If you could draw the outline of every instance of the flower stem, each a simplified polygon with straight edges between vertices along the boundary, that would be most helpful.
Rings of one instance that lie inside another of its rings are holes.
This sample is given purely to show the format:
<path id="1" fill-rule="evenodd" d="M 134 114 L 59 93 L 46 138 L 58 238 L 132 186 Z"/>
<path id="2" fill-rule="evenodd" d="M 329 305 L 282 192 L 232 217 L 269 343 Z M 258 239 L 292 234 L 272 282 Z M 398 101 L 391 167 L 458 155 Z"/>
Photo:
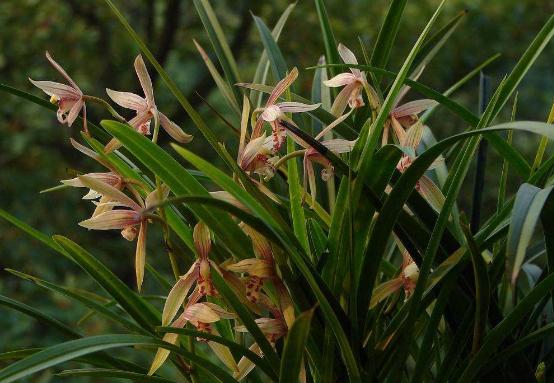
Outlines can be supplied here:
<path id="1" fill-rule="evenodd" d="M 306 149 L 300 149 L 287 154 L 281 158 L 275 163 L 274 167 L 277 169 L 287 161 L 293 158 L 302 156 L 306 153 Z"/>
<path id="2" fill-rule="evenodd" d="M 103 99 L 93 96 L 88 95 L 84 95 L 82 100 L 93 102 L 103 106 L 107 109 L 110 114 L 118 120 L 122 122 L 127 122 L 125 118 L 118 114 L 115 110 L 108 102 Z"/>

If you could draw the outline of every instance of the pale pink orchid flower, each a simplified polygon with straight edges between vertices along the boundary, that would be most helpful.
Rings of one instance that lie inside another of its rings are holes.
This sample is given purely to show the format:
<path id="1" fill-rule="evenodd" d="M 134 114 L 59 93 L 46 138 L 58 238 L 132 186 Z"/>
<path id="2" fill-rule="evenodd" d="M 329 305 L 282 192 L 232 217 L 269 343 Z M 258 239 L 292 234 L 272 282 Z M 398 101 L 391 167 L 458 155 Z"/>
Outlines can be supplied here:
<path id="1" fill-rule="evenodd" d="M 86 118 L 86 106 L 83 98 L 84 94 L 76 83 L 67 73 L 52 57 L 47 50 L 45 56 L 50 63 L 65 79 L 70 85 L 49 81 L 36 81 L 29 78 L 31 83 L 46 93 L 50 98 L 51 103 L 57 104 L 58 108 L 57 113 L 57 119 L 62 124 L 66 124 L 70 127 L 78 116 L 81 110 L 83 110 L 83 130 L 87 133 Z"/>
<path id="2" fill-rule="evenodd" d="M 416 158 L 415 154 L 423 136 L 424 126 L 419 120 L 413 125 L 411 126 L 402 138 L 401 145 L 412 153 L 404 153 L 400 159 L 396 167 L 399 172 L 403 173 L 413 162 Z M 444 203 L 445 198 L 438 186 L 427 176 L 423 175 L 416 184 L 416 189 L 428 202 L 436 211 L 440 211 Z M 430 171 L 435 168 L 444 161 L 444 157 L 438 157 L 429 168 Z"/>
<path id="3" fill-rule="evenodd" d="M 437 101 L 429 99 L 423 99 L 411 101 L 401 105 L 398 105 L 401 100 L 399 96 L 385 124 L 383 132 L 382 141 L 383 145 L 388 144 L 389 131 L 391 127 L 399 142 L 401 143 L 408 129 L 419 121 L 418 115 L 429 109 L 435 107 L 438 103 Z"/>
<path id="4" fill-rule="evenodd" d="M 213 327 L 213 323 L 223 319 L 235 319 L 236 315 L 223 309 L 219 305 L 208 302 L 198 302 L 200 295 L 193 295 L 185 307 L 183 312 L 171 325 L 171 327 L 178 328 L 184 328 L 189 323 L 195 326 L 199 331 L 215 335 L 219 335 L 218 331 Z M 231 370 L 235 373 L 239 372 L 238 366 L 233 356 L 228 347 L 201 337 L 197 337 L 197 340 L 206 343 L 223 363 Z M 155 356 L 149 370 L 148 375 L 153 375 L 163 364 L 168 358 L 170 351 L 164 348 L 158 348 Z M 173 333 L 166 333 L 162 340 L 173 345 L 178 345 L 179 334 Z"/>
<path id="5" fill-rule="evenodd" d="M 402 256 L 402 263 L 400 272 L 398 276 L 377 286 L 373 294 L 369 308 L 371 309 L 391 295 L 401 289 L 404 289 L 404 301 L 406 301 L 413 295 L 419 276 L 419 268 L 407 250 L 396 236 L 394 238 Z"/>
<path id="6" fill-rule="evenodd" d="M 168 294 L 162 313 L 162 326 L 170 326 L 180 328 L 184 327 L 188 322 L 192 323 L 198 330 L 217 335 L 217 330 L 210 325 L 221 319 L 227 319 L 236 318 L 235 314 L 227 312 L 217 305 L 208 302 L 198 303 L 201 298 L 207 296 L 217 296 L 218 294 L 211 279 L 211 269 L 219 270 L 215 264 L 208 258 L 212 245 L 210 229 L 200 221 L 195 227 L 193 233 L 193 239 L 198 258 L 193 264 L 185 275 L 181 276 Z M 238 366 L 228 348 L 215 342 L 208 341 L 202 338 L 212 349 L 224 364 L 236 373 Z M 149 371 L 150 376 L 161 367 L 169 355 L 170 351 L 159 347 Z M 178 334 L 167 333 L 162 340 L 177 345 Z M 185 309 L 177 319 L 173 321 L 183 304 Z M 188 296 L 188 303 L 184 304 Z M 192 288 L 195 282 L 197 287 Z"/>
<path id="7" fill-rule="evenodd" d="M 90 230 L 120 230 L 123 237 L 128 240 L 131 241 L 137 238 L 137 244 L 135 258 L 135 266 L 137 285 L 139 292 L 141 289 L 144 277 L 144 271 L 146 255 L 146 242 L 147 230 L 149 219 L 145 213 L 147 213 L 168 196 L 169 190 L 165 185 L 161 185 L 161 191 L 156 189 L 149 193 L 144 201 L 136 202 L 124 193 L 112 186 L 97 179 L 85 176 L 78 176 L 79 179 L 83 185 L 106 197 L 108 202 L 98 204 L 98 206 L 108 206 L 112 208 L 79 223 L 79 225 Z"/>
<path id="8" fill-rule="evenodd" d="M 284 142 L 286 135 L 286 129 L 279 122 L 284 119 L 292 123 L 292 121 L 284 113 L 293 113 L 308 112 L 316 109 L 322 104 L 306 104 L 298 102 L 276 102 L 279 98 L 292 84 L 298 76 L 298 71 L 295 66 L 287 76 L 277 83 L 275 87 L 269 96 L 265 106 L 254 111 L 254 114 L 259 114 L 251 138 L 253 140 L 262 136 L 262 129 L 265 122 L 270 124 L 272 131 L 272 145 L 273 153 L 277 153 Z"/>
<path id="9" fill-rule="evenodd" d="M 374 89 L 368 84 L 365 73 L 356 68 L 350 68 L 350 72 L 341 73 L 328 80 L 322 82 L 329 87 L 344 87 L 339 93 L 335 99 L 331 108 L 331 113 L 336 116 L 342 116 L 347 106 L 353 109 L 359 108 L 365 105 L 362 94 L 362 90 L 365 89 L 369 99 L 372 109 L 378 107 L 378 98 Z M 339 43 L 337 50 L 342 59 L 345 64 L 357 65 L 358 62 L 353 52 L 341 43 Z"/>
<path id="10" fill-rule="evenodd" d="M 296 141 L 306 148 L 303 161 L 304 171 L 304 190 L 308 192 L 308 186 L 313 201 L 316 201 L 317 191 L 315 173 L 313 164 L 317 163 L 323 166 L 321 177 L 326 182 L 334 173 L 334 168 L 329 160 L 316 150 L 301 140 Z M 341 154 L 351 152 L 357 140 L 333 139 L 321 141 L 322 145 L 335 154 Z M 353 110 L 352 108 L 349 112 L 338 118 L 330 124 L 317 135 L 315 136 L 315 140 L 319 141 L 335 127 L 349 117 Z"/>
<path id="11" fill-rule="evenodd" d="M 140 133 L 144 135 L 151 135 L 150 126 L 151 120 L 158 121 L 162 128 L 176 141 L 180 143 L 187 143 L 191 141 L 193 137 L 182 130 L 178 125 L 173 122 L 164 114 L 159 111 L 155 103 L 152 82 L 143 59 L 141 55 L 137 55 L 134 64 L 135 70 L 145 96 L 145 98 L 133 93 L 117 91 L 106 88 L 107 95 L 117 104 L 124 108 L 132 110 L 136 113 L 135 117 L 128 121 L 131 126 Z M 120 145 L 116 142 L 111 142 L 106 149 L 113 150 Z"/>

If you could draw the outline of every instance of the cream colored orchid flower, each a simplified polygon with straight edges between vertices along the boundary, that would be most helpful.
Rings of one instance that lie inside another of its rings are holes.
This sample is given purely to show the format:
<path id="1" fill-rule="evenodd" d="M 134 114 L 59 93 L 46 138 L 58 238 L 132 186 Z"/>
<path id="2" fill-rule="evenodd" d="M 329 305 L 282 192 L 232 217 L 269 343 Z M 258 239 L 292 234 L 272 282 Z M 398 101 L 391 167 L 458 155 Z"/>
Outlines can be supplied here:
<path id="1" fill-rule="evenodd" d="M 410 128 L 402 138 L 401 145 L 411 151 L 413 154 L 408 154 L 404 153 L 398 163 L 396 168 L 402 173 L 412 164 L 416 157 L 415 154 L 417 148 L 422 138 L 424 129 L 424 125 L 418 121 Z M 416 189 L 429 203 L 436 211 L 440 211 L 444 203 L 445 198 L 441 191 L 429 177 L 425 175 L 423 175 L 416 184 Z M 444 159 L 440 156 L 429 168 L 429 170 L 433 169 L 441 163 Z"/>
<path id="2" fill-rule="evenodd" d="M 180 143 L 187 143 L 191 141 L 193 137 L 185 132 L 176 124 L 170 120 L 162 113 L 157 108 L 155 102 L 152 83 L 142 56 L 138 55 L 135 60 L 134 64 L 135 70 L 145 96 L 145 98 L 133 93 L 117 91 L 106 89 L 108 96 L 117 104 L 124 108 L 130 109 L 136 112 L 136 116 L 127 122 L 142 135 L 150 135 L 150 124 L 152 119 L 159 122 L 162 128 L 176 141 Z M 115 141 L 108 144 L 108 149 L 113 150 L 119 146 Z"/>
<path id="3" fill-rule="evenodd" d="M 50 102 L 58 105 L 57 115 L 58 121 L 63 124 L 67 124 L 70 128 L 82 109 L 83 111 L 83 130 L 87 132 L 86 119 L 86 106 L 83 97 L 83 93 L 79 87 L 67 73 L 52 57 L 46 50 L 46 58 L 50 63 L 67 81 L 70 85 L 49 81 L 36 81 L 29 78 L 30 82 L 51 97 Z"/>
<path id="4" fill-rule="evenodd" d="M 347 106 L 353 109 L 359 108 L 365 105 L 362 95 L 362 90 L 365 89 L 372 108 L 378 108 L 378 98 L 374 89 L 368 84 L 365 73 L 356 68 L 350 68 L 350 72 L 341 73 L 328 80 L 324 81 L 324 84 L 329 87 L 344 87 L 339 93 L 335 99 L 331 108 L 331 113 L 336 116 L 341 116 L 344 112 Z M 339 43 L 337 50 L 342 59 L 345 64 L 357 65 L 358 62 L 353 52 L 341 43 Z"/>
<path id="5" fill-rule="evenodd" d="M 213 285 L 211 278 L 211 268 L 218 268 L 208 257 L 211 249 L 211 234 L 208 227 L 200 221 L 195 227 L 193 233 L 193 239 L 198 257 L 186 274 L 180 277 L 167 296 L 162 315 L 162 326 L 170 326 L 182 329 L 190 321 L 198 330 L 217 335 L 217 331 L 210 324 L 221 319 L 233 319 L 235 315 L 224 310 L 215 304 L 207 302 L 197 303 L 203 296 L 215 296 L 219 294 Z M 217 343 L 205 340 L 219 358 L 234 372 L 239 370 L 228 348 Z M 151 375 L 162 365 L 170 354 L 169 350 L 159 348 L 151 366 L 149 373 Z M 177 344 L 179 334 L 167 333 L 163 339 L 172 344 Z M 188 295 L 188 300 L 181 315 L 174 321 L 175 317 L 187 298 Z M 195 282 L 197 287 L 192 289 Z"/>
<path id="6" fill-rule="evenodd" d="M 276 318 L 260 318 L 255 320 L 257 325 L 273 347 L 274 347 L 277 340 L 286 335 L 288 331 L 287 325 L 282 317 L 278 317 Z M 238 366 L 238 372 L 234 373 L 234 378 L 240 381 L 250 373 L 254 369 L 255 365 L 251 360 L 243 356 L 239 361 Z M 258 344 L 254 343 L 248 348 L 257 355 L 263 358 L 263 354 Z M 245 326 L 235 326 L 235 331 L 240 332 L 248 332 Z"/>
<path id="7" fill-rule="evenodd" d="M 272 131 L 272 149 L 273 153 L 277 153 L 281 147 L 286 137 L 286 129 L 279 122 L 284 119 L 291 121 L 284 113 L 295 113 L 312 111 L 318 108 L 322 104 L 307 104 L 296 102 L 276 102 L 279 98 L 292 84 L 298 76 L 298 71 L 295 66 L 286 77 L 279 81 L 269 96 L 265 106 L 254 111 L 257 118 L 251 139 L 254 140 L 263 136 L 262 128 L 265 122 L 270 124 Z M 261 140 L 265 144 L 265 138 Z"/>
<path id="8" fill-rule="evenodd" d="M 83 185 L 107 198 L 109 201 L 98 205 L 100 206 L 121 207 L 118 209 L 111 209 L 90 218 L 79 223 L 79 225 L 91 230 L 112 230 L 116 229 L 120 230 L 123 237 L 130 241 L 134 240 L 138 235 L 135 259 L 135 266 L 137 285 L 139 292 L 143 283 L 146 252 L 146 239 L 148 222 L 148 218 L 144 213 L 160 202 L 160 192 L 157 188 L 149 194 L 144 201 L 136 202 L 121 191 L 112 186 L 97 179 L 85 176 L 79 176 L 78 178 Z M 170 189 L 162 185 L 162 197 L 166 199 Z"/>

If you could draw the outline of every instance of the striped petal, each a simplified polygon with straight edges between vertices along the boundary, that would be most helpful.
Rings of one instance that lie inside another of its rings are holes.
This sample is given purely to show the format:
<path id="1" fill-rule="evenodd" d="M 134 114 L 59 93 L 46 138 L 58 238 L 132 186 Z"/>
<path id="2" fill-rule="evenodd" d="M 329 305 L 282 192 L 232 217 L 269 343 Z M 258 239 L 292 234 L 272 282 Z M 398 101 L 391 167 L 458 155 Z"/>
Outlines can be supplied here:
<path id="1" fill-rule="evenodd" d="M 106 183 L 94 178 L 88 177 L 83 175 L 78 177 L 84 186 L 96 191 L 103 195 L 110 197 L 112 201 L 113 200 L 119 202 L 124 206 L 126 206 L 136 211 L 141 211 L 141 206 L 139 205 L 124 193 L 112 186 Z"/>
<path id="2" fill-rule="evenodd" d="M 436 184 L 432 180 L 426 176 L 423 176 L 418 182 L 420 195 L 421 194 L 437 212 L 440 212 L 444 204 L 445 198 L 443 194 Z"/>
<path id="3" fill-rule="evenodd" d="M 281 112 L 289 112 L 291 113 L 306 112 L 314 110 L 321 106 L 321 103 L 313 104 L 307 104 L 296 102 L 283 102 L 276 104 L 279 108 L 280 108 Z"/>
<path id="4" fill-rule="evenodd" d="M 212 323 L 220 320 L 220 316 L 212 309 L 207 305 L 203 303 L 198 303 L 190 305 L 186 308 L 183 317 L 194 324 L 199 322 L 206 323 Z"/>
<path id="5" fill-rule="evenodd" d="M 135 258 L 135 266 L 137 285 L 138 290 L 140 293 L 144 277 L 144 273 L 146 254 L 146 243 L 147 225 L 145 221 L 142 221 L 140 225 L 138 236 Z"/>
<path id="6" fill-rule="evenodd" d="M 337 48 L 338 52 L 342 59 L 346 64 L 358 64 L 358 62 L 353 52 L 341 43 L 340 42 Z M 359 69 L 354 68 L 350 68 L 351 71 L 355 76 L 360 77 L 361 73 Z"/>
<path id="7" fill-rule="evenodd" d="M 145 95 L 146 101 L 150 109 L 155 106 L 152 83 L 143 59 L 141 55 L 138 55 L 135 60 L 134 65 L 138 78 L 142 88 Z"/>
<path id="8" fill-rule="evenodd" d="M 95 230 L 103 230 L 122 229 L 128 226 L 137 225 L 140 221 L 140 217 L 138 213 L 132 210 L 112 210 L 100 214 L 92 218 L 80 222 L 79 225 L 88 229 Z"/>
<path id="9" fill-rule="evenodd" d="M 82 95 L 73 88 L 67 85 L 61 83 L 49 81 L 36 81 L 29 78 L 29 80 L 32 84 L 40 89 L 50 96 L 55 96 L 61 99 L 63 98 L 76 100 L 80 99 Z"/>
<path id="10" fill-rule="evenodd" d="M 176 124 L 170 120 L 162 113 L 158 113 L 161 125 L 164 130 L 176 141 L 183 144 L 191 142 L 193 138 L 193 136 L 186 133 Z"/>
<path id="11" fill-rule="evenodd" d="M 399 118 L 418 114 L 439 104 L 437 101 L 429 99 L 420 99 L 422 100 L 417 100 L 409 102 L 397 107 L 392 111 L 392 115 L 397 118 Z"/>
<path id="12" fill-rule="evenodd" d="M 267 101 L 266 106 L 274 104 L 275 102 L 285 90 L 289 88 L 291 84 L 295 81 L 298 76 L 298 71 L 296 67 L 294 67 L 285 78 L 278 82 L 274 89 L 271 93 Z"/>
<path id="13" fill-rule="evenodd" d="M 331 151 L 337 153 L 346 153 L 352 151 L 356 142 L 355 140 L 349 141 L 351 140 L 339 139 L 333 139 L 331 140 L 323 141 L 322 144 L 323 145 Z"/>
<path id="14" fill-rule="evenodd" d="M 227 265 L 227 270 L 240 273 L 247 273 L 253 276 L 256 276 L 264 278 L 272 277 L 274 273 L 273 272 L 273 268 L 271 264 L 264 260 L 255 258 L 251 258 L 249 259 L 245 259 L 233 264 Z"/>
<path id="15" fill-rule="evenodd" d="M 186 297 L 190 290 L 195 279 L 195 274 L 194 272 L 197 265 L 195 262 L 186 274 L 180 277 L 169 293 L 165 302 L 162 314 L 162 326 L 167 326 L 173 319 L 184 302 Z"/>
<path id="16" fill-rule="evenodd" d="M 70 83 L 72 87 L 76 89 L 78 92 L 82 94 L 81 90 L 80 89 L 74 81 L 67 73 L 53 58 L 47 50 L 45 53 L 47 59 L 54 68 Z"/>
<path id="17" fill-rule="evenodd" d="M 348 104 L 351 94 L 354 92 L 357 85 L 356 83 L 352 83 L 345 86 L 339 93 L 336 97 L 334 101 L 331 109 L 331 113 L 335 116 L 339 116 L 343 114 L 345 109 Z"/>
<path id="18" fill-rule="evenodd" d="M 211 247 L 212 242 L 211 239 L 211 234 L 209 229 L 207 225 L 202 222 L 198 222 L 194 227 L 193 236 L 195 247 L 200 258 L 207 258 L 209 254 Z"/>
<path id="19" fill-rule="evenodd" d="M 139 111 L 148 109 L 148 105 L 146 100 L 142 97 L 134 93 L 117 91 L 106 88 L 106 92 L 111 99 L 117 104 L 124 108 Z"/>
<path id="20" fill-rule="evenodd" d="M 324 81 L 323 84 L 329 87 L 338 87 L 347 85 L 352 83 L 356 81 L 356 79 L 357 79 L 355 75 L 351 73 L 341 73 L 328 80 Z"/>

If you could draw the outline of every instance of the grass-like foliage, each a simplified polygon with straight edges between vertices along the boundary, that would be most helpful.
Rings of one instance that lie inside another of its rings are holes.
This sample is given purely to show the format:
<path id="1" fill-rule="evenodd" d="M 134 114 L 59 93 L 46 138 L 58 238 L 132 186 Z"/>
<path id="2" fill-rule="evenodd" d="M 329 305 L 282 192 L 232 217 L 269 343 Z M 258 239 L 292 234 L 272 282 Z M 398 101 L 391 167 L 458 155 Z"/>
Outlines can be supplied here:
<path id="1" fill-rule="evenodd" d="M 443 93 L 417 81 L 424 69 L 458 28 L 465 12 L 448 21 L 441 18 L 442 1 L 424 28 L 397 73 L 387 69 L 407 1 L 392 0 L 373 47 L 348 48 L 335 40 L 323 0 L 314 0 L 326 53 L 309 68 L 300 71 L 285 59 L 277 43 L 295 4 L 288 7 L 272 30 L 256 15 L 252 16 L 264 48 L 254 77 L 247 83 L 208 0 L 193 1 L 211 43 L 210 49 L 194 42 L 226 104 L 210 118 L 221 118 L 236 135 L 236 140 L 223 144 L 185 97 L 112 0 L 104 1 L 141 52 L 133 62 L 143 95 L 106 89 L 109 99 L 87 95 L 47 52 L 47 59 L 66 81 L 62 83 L 30 80 L 51 97 L 51 102 L 2 84 L 1 90 L 56 111 L 60 123 L 82 130 L 81 139 L 70 141 L 74 148 L 97 161 L 98 169 L 61 182 L 66 186 L 90 189 L 84 199 L 94 202 L 94 214 L 79 225 L 92 230 L 120 230 L 125 240 L 136 241 L 135 267 L 136 285 L 131 289 L 90 252 L 64 236 L 47 237 L 1 209 L 0 216 L 77 265 L 102 288 L 102 292 L 71 289 L 10 269 L 11 274 L 84 305 L 92 321 L 97 315 L 115 323 L 122 333 L 83 337 L 79 330 L 23 303 L 0 295 L 0 304 L 30 316 L 67 338 L 51 347 L 6 351 L 0 359 L 12 361 L 0 371 L 0 383 L 13 382 L 71 360 L 84 364 L 82 369 L 63 370 L 59 375 L 152 382 L 263 382 L 404 382 L 543 381 L 554 376 L 552 305 L 554 248 L 553 157 L 544 156 L 548 141 L 554 139 L 553 112 L 547 122 L 516 121 L 516 89 L 554 33 L 554 17 L 550 17 L 477 115 L 449 97 L 498 56 L 493 56 Z M 501 184 L 486 186 L 498 191 L 498 207 L 491 216 L 481 218 L 480 195 L 475 195 L 471 225 L 457 206 L 460 191 L 481 144 L 486 142 L 503 158 Z M 207 158 L 186 148 L 193 136 L 167 118 L 157 104 L 147 67 L 154 69 L 197 128 L 196 140 L 207 140 L 214 152 Z M 437 142 L 427 121 L 436 108 L 444 108 L 467 123 L 468 129 Z M 510 143 L 520 130 L 542 136 L 533 165 Z M 149 242 L 148 248 L 167 253 L 173 276 L 163 275 L 149 259 L 146 243 L 153 229 L 163 233 L 163 243 Z M 152 301 L 140 290 L 145 279 L 156 281 L 167 295 L 163 301 Z M 87 120 L 86 107 L 93 103 L 105 107 L 108 118 L 96 124 Z M 313 78 L 311 96 L 300 95 L 297 78 Z M 522 182 L 515 197 L 506 193 L 508 176 Z M 498 121 L 499 112 L 513 108 L 510 121 Z M 157 143 L 164 133 L 173 141 L 166 149 Z M 133 111 L 130 118 L 121 117 L 124 108 Z M 125 354 L 114 353 L 113 348 L 128 348 Z"/>

